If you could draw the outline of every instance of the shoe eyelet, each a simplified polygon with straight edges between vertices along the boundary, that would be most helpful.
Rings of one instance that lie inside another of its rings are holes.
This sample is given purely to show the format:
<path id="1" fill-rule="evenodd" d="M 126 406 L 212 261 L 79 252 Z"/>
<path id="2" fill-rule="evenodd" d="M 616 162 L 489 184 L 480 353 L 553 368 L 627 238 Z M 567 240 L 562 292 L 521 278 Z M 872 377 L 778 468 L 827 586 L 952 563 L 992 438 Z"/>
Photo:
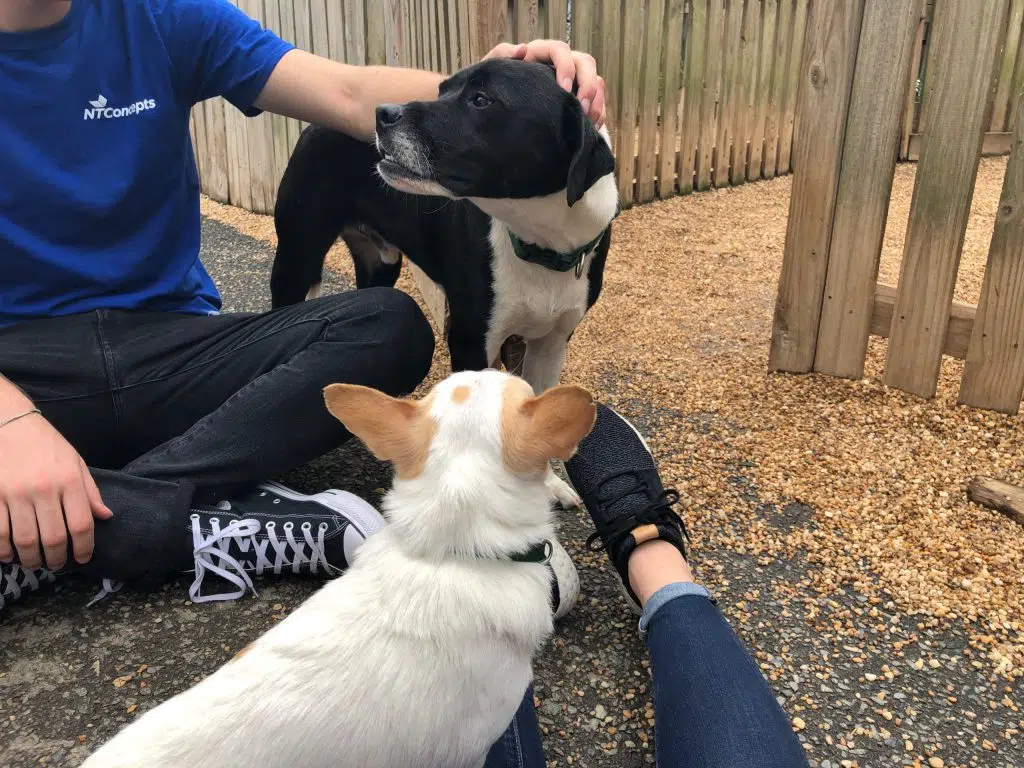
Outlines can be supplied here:
<path id="1" fill-rule="evenodd" d="M 317 528 L 321 531 L 326 531 L 329 527 L 327 523 L 323 522 L 321 522 Z"/>
<path id="2" fill-rule="evenodd" d="M 218 517 L 211 517 L 208 521 L 212 524 L 219 524 L 219 522 L 220 522 Z"/>
<path id="3" fill-rule="evenodd" d="M 276 523 L 273 521 L 269 521 L 264 524 L 265 529 L 270 530 L 274 530 L 276 527 Z"/>
<path id="4" fill-rule="evenodd" d="M 274 504 L 278 504 L 282 501 L 278 498 L 275 498 L 272 503 Z"/>
<path id="5" fill-rule="evenodd" d="M 265 497 L 267 494 L 267 492 L 266 491 L 262 491 L 260 494 L 261 497 Z"/>
<path id="6" fill-rule="evenodd" d="M 194 513 L 190 515 L 190 520 L 194 522 L 198 522 L 200 519 L 200 515 Z"/>
<path id="7" fill-rule="evenodd" d="M 286 522 L 285 522 L 283 526 L 284 530 L 289 531 L 293 530 L 294 526 L 294 524 L 290 521 Z"/>
<path id="8" fill-rule="evenodd" d="M 302 530 L 307 531 L 311 530 L 312 526 L 310 522 L 306 521 L 307 522 L 302 523 L 301 528 Z"/>

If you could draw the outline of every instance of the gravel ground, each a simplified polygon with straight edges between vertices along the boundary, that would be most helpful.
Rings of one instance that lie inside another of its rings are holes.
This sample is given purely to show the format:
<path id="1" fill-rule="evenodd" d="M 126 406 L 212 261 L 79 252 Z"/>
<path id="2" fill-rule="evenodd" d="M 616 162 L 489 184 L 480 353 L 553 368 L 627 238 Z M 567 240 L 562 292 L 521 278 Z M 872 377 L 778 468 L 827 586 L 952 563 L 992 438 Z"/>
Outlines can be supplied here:
<path id="1" fill-rule="evenodd" d="M 694 543 L 696 568 L 764 670 L 816 768 L 887 766 L 1024 766 L 1020 701 L 1024 544 L 1019 527 L 965 502 L 964 484 L 976 471 L 1023 481 L 1019 420 L 955 407 L 957 363 L 945 362 L 939 396 L 928 404 L 882 387 L 883 341 L 873 340 L 865 381 L 765 375 L 768 336 L 788 204 L 788 178 L 634 208 L 618 219 L 603 300 L 574 337 L 565 379 L 584 384 L 625 412 L 648 433 L 667 479 L 681 489 Z M 72 765 L 131 718 L 212 671 L 305 598 L 316 586 L 302 581 L 264 581 L 259 596 L 223 605 L 192 606 L 179 583 L 153 594 L 124 594 L 84 611 L 95 586 L 62 579 L 48 595 L 24 600 L 0 618 L 0 766 Z M 652 764 L 653 724 L 645 653 L 605 560 L 582 547 L 590 528 L 580 513 L 561 519 L 561 537 L 581 570 L 582 598 L 537 662 L 537 701 L 550 765 L 633 766 Z M 273 230 L 268 219 L 206 202 L 205 257 L 233 309 L 265 307 Z M 376 500 L 388 474 L 357 445 L 349 446 L 283 479 L 303 491 L 339 485 Z M 979 183 L 958 298 L 974 301 L 1002 173 L 1005 161 L 985 161 Z M 881 275 L 896 275 L 914 167 L 899 171 Z M 331 290 L 346 286 L 351 271 L 341 247 L 332 256 Z M 440 349 L 432 377 L 447 369 Z M 399 286 L 416 294 L 406 274 Z"/>

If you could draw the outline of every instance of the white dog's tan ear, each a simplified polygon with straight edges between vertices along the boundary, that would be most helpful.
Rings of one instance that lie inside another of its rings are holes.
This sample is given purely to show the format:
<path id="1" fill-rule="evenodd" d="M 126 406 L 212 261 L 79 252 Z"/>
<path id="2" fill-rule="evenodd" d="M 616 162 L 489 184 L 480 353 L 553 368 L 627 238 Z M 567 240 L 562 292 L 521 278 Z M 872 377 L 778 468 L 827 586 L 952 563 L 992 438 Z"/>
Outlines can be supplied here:
<path id="1" fill-rule="evenodd" d="M 558 386 L 539 396 L 531 397 L 526 386 L 521 385 L 507 390 L 502 428 L 505 464 L 514 472 L 543 471 L 551 459 L 569 460 L 579 443 L 591 430 L 596 418 L 596 407 L 590 393 L 581 387 L 573 385 Z"/>
<path id="2" fill-rule="evenodd" d="M 328 411 L 336 418 L 380 460 L 392 462 L 398 477 L 406 479 L 420 475 L 426 461 L 431 441 L 436 431 L 436 424 L 429 414 L 429 410 L 424 404 L 408 399 L 393 398 L 377 390 L 358 385 L 332 384 L 325 388 L 324 397 Z"/>

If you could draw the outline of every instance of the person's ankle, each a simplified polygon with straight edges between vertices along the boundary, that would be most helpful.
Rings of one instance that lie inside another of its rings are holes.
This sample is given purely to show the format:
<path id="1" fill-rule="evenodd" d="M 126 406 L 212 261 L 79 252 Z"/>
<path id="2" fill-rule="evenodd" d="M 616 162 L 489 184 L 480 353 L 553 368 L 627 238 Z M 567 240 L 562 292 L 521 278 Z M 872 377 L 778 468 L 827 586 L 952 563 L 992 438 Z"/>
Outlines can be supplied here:
<path id="1" fill-rule="evenodd" d="M 631 553 L 628 562 L 628 572 L 630 586 L 643 607 L 652 595 L 666 585 L 679 582 L 694 582 L 694 575 L 679 549 L 672 542 L 656 539 L 641 544 Z"/>

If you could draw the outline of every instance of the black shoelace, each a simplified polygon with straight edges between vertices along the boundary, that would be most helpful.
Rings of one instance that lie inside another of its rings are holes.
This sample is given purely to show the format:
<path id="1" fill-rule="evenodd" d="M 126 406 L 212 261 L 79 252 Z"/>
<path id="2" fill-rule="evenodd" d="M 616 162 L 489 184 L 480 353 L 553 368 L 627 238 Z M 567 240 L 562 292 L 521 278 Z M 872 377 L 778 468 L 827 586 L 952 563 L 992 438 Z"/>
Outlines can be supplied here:
<path id="1" fill-rule="evenodd" d="M 673 507 L 681 499 L 677 489 L 671 488 L 663 491 L 646 505 L 633 513 L 619 518 L 610 524 L 605 531 L 592 533 L 586 541 L 586 546 L 593 551 L 598 551 L 605 546 L 606 541 L 617 541 L 641 525 L 674 522 L 678 525 L 684 540 L 690 540 L 685 524 Z M 633 494 L 641 493 L 649 497 L 651 488 L 636 470 L 624 470 L 607 475 L 597 483 L 598 493 L 595 501 L 603 506 L 610 506 Z M 629 475 L 635 480 L 632 485 L 626 486 L 619 492 L 602 497 L 599 490 L 611 481 Z"/>

